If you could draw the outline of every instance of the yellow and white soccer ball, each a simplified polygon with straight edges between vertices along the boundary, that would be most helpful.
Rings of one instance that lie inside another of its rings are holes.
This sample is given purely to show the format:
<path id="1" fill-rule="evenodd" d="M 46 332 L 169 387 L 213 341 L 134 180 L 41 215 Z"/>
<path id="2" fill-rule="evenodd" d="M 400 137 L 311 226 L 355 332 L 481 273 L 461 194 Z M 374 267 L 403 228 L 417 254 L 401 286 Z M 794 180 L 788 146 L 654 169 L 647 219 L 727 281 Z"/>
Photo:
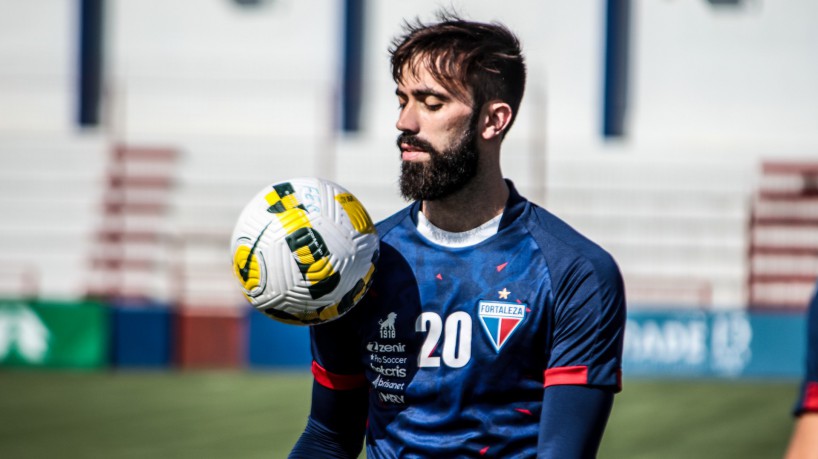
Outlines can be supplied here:
<path id="1" fill-rule="evenodd" d="M 348 311 L 363 297 L 370 285 L 379 251 L 379 239 L 371 219 L 364 207 L 354 196 L 338 184 L 319 178 L 296 178 L 267 186 L 255 195 L 242 211 L 231 237 L 231 255 L 234 274 L 245 296 L 252 305 L 272 318 L 285 323 L 308 325 L 320 324 L 336 319 Z"/>

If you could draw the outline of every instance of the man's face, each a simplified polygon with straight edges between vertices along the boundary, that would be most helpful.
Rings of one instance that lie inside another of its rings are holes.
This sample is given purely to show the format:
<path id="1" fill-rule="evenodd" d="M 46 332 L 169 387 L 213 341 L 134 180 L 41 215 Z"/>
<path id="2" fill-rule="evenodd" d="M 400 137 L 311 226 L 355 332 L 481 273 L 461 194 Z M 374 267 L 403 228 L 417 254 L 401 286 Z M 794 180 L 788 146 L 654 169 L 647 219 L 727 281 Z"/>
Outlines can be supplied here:
<path id="1" fill-rule="evenodd" d="M 476 175 L 478 164 L 476 125 L 478 113 L 472 109 L 470 101 L 461 100 L 434 79 L 425 68 L 420 67 L 416 74 L 405 68 L 404 76 L 396 91 L 401 109 L 396 126 L 401 132 L 397 140 L 402 160 L 400 186 L 402 197 L 412 200 L 432 200 L 444 198 L 462 187 Z"/>

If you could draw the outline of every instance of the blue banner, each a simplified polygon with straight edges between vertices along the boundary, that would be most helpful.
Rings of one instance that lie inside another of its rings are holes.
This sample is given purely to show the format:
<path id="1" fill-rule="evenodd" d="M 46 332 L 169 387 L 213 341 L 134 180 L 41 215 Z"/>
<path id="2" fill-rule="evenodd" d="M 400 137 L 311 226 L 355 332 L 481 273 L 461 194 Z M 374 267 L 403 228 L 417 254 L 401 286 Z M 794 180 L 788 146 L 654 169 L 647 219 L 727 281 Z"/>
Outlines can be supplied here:
<path id="1" fill-rule="evenodd" d="M 133 305 L 118 303 L 112 305 L 112 364 L 121 367 L 157 368 L 169 367 L 172 362 L 172 349 L 173 337 L 172 328 L 173 316 L 168 305 L 157 304 Z"/>
<path id="2" fill-rule="evenodd" d="M 309 327 L 280 323 L 255 310 L 248 310 L 248 348 L 247 362 L 252 367 L 286 367 L 296 369 L 308 370 L 312 361 L 310 349 Z"/>
<path id="3" fill-rule="evenodd" d="M 738 311 L 712 312 L 675 310 L 671 311 L 630 311 L 626 325 L 623 370 L 626 376 L 715 377 L 800 377 L 804 366 L 806 339 L 806 325 L 805 316 L 798 314 L 773 314 Z"/>

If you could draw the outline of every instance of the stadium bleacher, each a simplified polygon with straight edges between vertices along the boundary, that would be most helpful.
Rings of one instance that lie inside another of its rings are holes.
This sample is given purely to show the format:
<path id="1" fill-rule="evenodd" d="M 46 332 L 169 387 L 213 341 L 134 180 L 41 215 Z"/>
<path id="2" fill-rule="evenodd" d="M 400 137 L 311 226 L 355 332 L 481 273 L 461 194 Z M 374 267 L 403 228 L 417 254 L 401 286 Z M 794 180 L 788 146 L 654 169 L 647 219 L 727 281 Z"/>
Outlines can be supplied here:
<path id="1" fill-rule="evenodd" d="M 22 4 L 0 19 L 0 59 L 7 64 L 0 69 L 0 290 L 7 297 L 81 300 L 87 296 L 130 296 L 176 308 L 194 321 L 209 311 L 229 322 L 247 306 L 235 287 L 228 256 L 229 234 L 244 203 L 263 185 L 293 177 L 313 174 L 338 181 L 359 197 L 376 221 L 405 205 L 396 192 L 398 158 L 394 145 L 395 101 L 384 50 L 402 20 L 420 7 L 371 5 L 371 32 L 365 46 L 361 131 L 338 132 L 338 11 L 324 8 L 318 15 L 312 2 L 274 2 L 254 10 L 179 0 L 170 5 L 156 0 L 142 2 L 112 1 L 102 123 L 93 129 L 76 127 L 74 49 L 64 41 L 72 32 L 71 13 L 63 3 L 39 8 Z M 703 5 L 646 5 L 638 11 L 643 39 L 637 40 L 628 135 L 619 141 L 599 138 L 596 29 L 589 6 L 559 6 L 530 1 L 523 16 L 510 11 L 497 16 L 522 32 L 530 64 L 530 83 L 519 117 L 504 147 L 503 169 L 523 193 L 610 250 L 623 270 L 630 308 L 741 313 L 756 308 L 799 311 L 817 275 L 814 182 L 813 165 L 795 172 L 785 163 L 814 164 L 818 145 L 812 124 L 816 116 L 815 63 L 803 58 L 816 28 L 780 8 L 713 13 Z M 117 177 L 124 157 L 116 153 L 158 148 L 173 152 L 173 161 L 141 169 L 159 181 L 150 189 Z M 202 22 L 177 24 L 174 14 L 194 9 Z M 692 38 L 674 25 L 695 21 L 701 31 Z M 684 66 L 662 46 L 686 52 L 692 66 Z M 485 3 L 474 7 L 475 17 L 500 14 Z M 761 281 L 783 274 L 787 282 L 762 288 Z M 787 69 L 768 83 L 766 71 L 771 67 Z M 544 19 L 535 26 L 527 18 L 536 13 Z M 802 0 L 798 7 L 813 12 L 815 7 Z M 771 194 L 769 188 L 784 187 L 785 194 Z M 583 19 L 566 28 L 564 18 Z M 150 34 L 139 25 L 150 18 Z M 745 40 L 770 46 L 746 47 Z"/>

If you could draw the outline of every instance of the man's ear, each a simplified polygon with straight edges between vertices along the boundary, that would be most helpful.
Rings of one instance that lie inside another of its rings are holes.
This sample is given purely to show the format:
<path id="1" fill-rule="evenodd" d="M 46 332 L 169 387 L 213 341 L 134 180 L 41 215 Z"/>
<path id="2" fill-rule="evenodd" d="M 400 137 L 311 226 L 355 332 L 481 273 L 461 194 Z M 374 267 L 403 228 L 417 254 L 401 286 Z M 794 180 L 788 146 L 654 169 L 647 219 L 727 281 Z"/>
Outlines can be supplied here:
<path id="1" fill-rule="evenodd" d="M 498 137 L 501 138 L 511 122 L 513 114 L 510 106 L 505 102 L 498 100 L 488 101 L 484 106 L 484 111 L 483 118 L 485 123 L 481 131 L 481 135 L 484 140 L 491 140 Z"/>

